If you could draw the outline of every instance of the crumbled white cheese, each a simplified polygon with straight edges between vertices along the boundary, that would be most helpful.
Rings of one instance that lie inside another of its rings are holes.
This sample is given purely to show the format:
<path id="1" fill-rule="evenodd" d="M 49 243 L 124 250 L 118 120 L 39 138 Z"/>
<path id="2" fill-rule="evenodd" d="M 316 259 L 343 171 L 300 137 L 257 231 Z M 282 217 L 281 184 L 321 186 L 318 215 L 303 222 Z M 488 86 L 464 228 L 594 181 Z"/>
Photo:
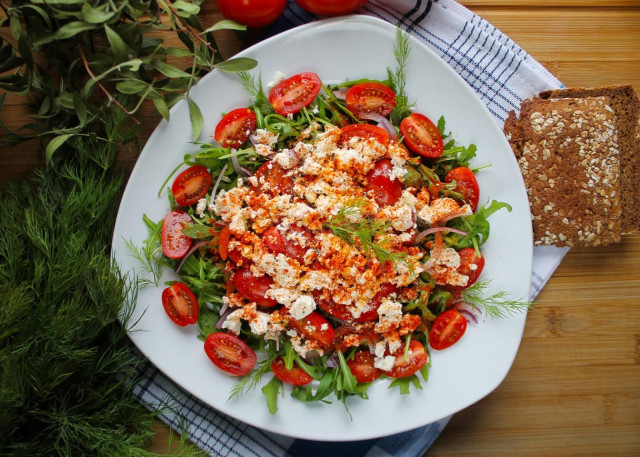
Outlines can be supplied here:
<path id="1" fill-rule="evenodd" d="M 272 88 L 279 84 L 280 82 L 284 80 L 286 76 L 283 72 L 279 71 L 276 71 L 269 82 L 267 83 L 267 87 Z"/>
<path id="2" fill-rule="evenodd" d="M 316 307 L 316 303 L 314 299 L 309 295 L 302 295 L 293 302 L 289 308 L 289 314 L 295 319 L 302 319 L 311 313 Z"/>
<path id="3" fill-rule="evenodd" d="M 395 363 L 395 357 L 391 355 L 387 355 L 389 356 L 380 357 L 376 357 L 374 360 L 374 367 L 384 371 L 390 371 L 393 367 Z"/>
<path id="4" fill-rule="evenodd" d="M 222 324 L 222 329 L 227 329 L 234 334 L 239 335 L 241 327 L 241 319 L 244 313 L 243 309 L 238 309 L 229 314 L 226 319 Z"/>

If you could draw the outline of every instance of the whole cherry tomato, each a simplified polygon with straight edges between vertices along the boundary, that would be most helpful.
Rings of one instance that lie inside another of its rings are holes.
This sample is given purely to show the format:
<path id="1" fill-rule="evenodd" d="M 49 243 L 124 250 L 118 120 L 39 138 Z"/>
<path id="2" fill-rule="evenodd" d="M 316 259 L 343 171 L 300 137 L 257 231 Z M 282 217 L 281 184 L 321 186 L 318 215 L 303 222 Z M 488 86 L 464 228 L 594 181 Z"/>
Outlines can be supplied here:
<path id="1" fill-rule="evenodd" d="M 222 15 L 228 19 L 231 19 L 251 27 L 263 27 L 275 21 L 282 13 L 287 5 L 287 0 L 216 0 L 217 7 Z"/>
<path id="2" fill-rule="evenodd" d="M 242 340 L 238 337 L 232 334 L 221 332 L 216 332 L 209 335 L 205 341 L 204 346 L 205 352 L 209 358 L 217 367 L 230 374 L 237 376 L 243 376 L 249 373 L 255 365 L 257 361 L 257 357 L 254 351 Z"/>
<path id="3" fill-rule="evenodd" d="M 368 0 L 296 0 L 296 3 L 303 9 L 314 14 L 321 15 L 340 15 L 349 13 L 365 5 Z"/>

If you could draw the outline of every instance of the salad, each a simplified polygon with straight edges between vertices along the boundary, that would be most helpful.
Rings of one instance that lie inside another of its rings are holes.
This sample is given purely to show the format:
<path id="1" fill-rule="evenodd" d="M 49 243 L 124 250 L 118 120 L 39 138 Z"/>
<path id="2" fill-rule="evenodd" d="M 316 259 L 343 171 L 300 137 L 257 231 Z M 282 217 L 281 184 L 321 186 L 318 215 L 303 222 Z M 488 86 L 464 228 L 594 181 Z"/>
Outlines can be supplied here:
<path id="1" fill-rule="evenodd" d="M 245 73 L 239 76 L 253 103 L 225 113 L 215 129 L 215 144 L 202 144 L 198 152 L 186 155 L 175 171 L 187 165 L 173 180 L 169 194 L 172 210 L 158 223 L 144 218 L 150 230 L 141 258 L 157 276 L 165 265 L 177 270 L 181 280 L 168 283 L 161 297 L 167 316 L 178 326 L 197 325 L 207 356 L 218 368 L 240 379 L 230 396 L 240 395 L 270 377 L 262 388 L 270 411 L 277 412 L 277 397 L 284 383 L 293 385 L 292 396 L 302 401 L 329 401 L 332 395 L 343 403 L 349 396 L 367 397 L 367 389 L 374 380 L 385 376 L 404 393 L 428 379 L 429 350 L 444 350 L 457 343 L 480 311 L 496 316 L 522 308 L 522 303 L 501 296 L 482 297 L 483 281 L 477 282 L 485 263 L 481 250 L 489 235 L 488 216 L 508 204 L 496 202 L 479 206 L 479 187 L 469 162 L 475 155 L 475 145 L 461 146 L 446 131 L 443 117 L 435 123 L 415 109 L 404 92 L 404 69 L 409 52 L 407 37 L 399 32 L 395 50 L 397 65 L 384 81 L 363 79 L 327 85 L 312 71 L 273 79 L 267 96 L 260 81 Z M 162 255 L 155 255 L 158 244 Z"/>

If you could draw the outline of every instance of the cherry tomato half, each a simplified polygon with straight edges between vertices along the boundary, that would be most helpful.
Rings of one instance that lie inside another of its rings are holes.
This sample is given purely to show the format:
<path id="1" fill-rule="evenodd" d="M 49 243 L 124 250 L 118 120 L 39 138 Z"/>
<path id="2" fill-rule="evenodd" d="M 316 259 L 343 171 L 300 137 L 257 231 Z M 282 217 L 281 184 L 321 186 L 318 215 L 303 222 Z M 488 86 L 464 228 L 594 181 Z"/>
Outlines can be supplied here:
<path id="1" fill-rule="evenodd" d="M 368 0 L 296 0 L 296 3 L 303 9 L 313 14 L 322 15 L 342 15 L 353 11 L 365 5 Z"/>
<path id="2" fill-rule="evenodd" d="M 275 86 L 271 91 L 269 95 L 269 101 L 272 105 L 276 113 L 283 115 L 293 114 L 299 112 L 301 108 L 308 106 L 315 98 L 322 86 L 322 84 L 317 74 L 312 72 L 305 72 L 293 76 L 282 81 Z"/>
<path id="3" fill-rule="evenodd" d="M 211 174 L 206 167 L 197 164 L 186 169 L 179 174 L 174 181 L 171 190 L 177 204 L 181 206 L 189 206 L 195 204 L 206 195 L 212 184 L 213 180 Z"/>
<path id="4" fill-rule="evenodd" d="M 351 372 L 354 376 L 357 382 L 362 383 L 370 382 L 380 377 L 382 371 L 374 366 L 375 356 L 370 352 L 365 350 L 356 352 L 351 360 L 347 360 L 347 364 Z"/>
<path id="5" fill-rule="evenodd" d="M 255 130 L 257 119 L 254 111 L 248 108 L 239 108 L 231 111 L 225 115 L 217 125 L 215 130 L 214 137 L 216 141 L 226 148 L 238 148 L 247 140 L 251 133 Z"/>
<path id="6" fill-rule="evenodd" d="M 262 187 L 264 191 L 266 191 L 271 194 L 289 194 L 293 191 L 294 183 L 292 178 L 286 175 L 286 170 L 281 166 L 273 161 L 269 161 L 260 166 L 254 175 L 258 180 L 258 187 Z"/>
<path id="7" fill-rule="evenodd" d="M 399 349 L 395 355 L 396 359 L 392 368 L 388 373 L 389 376 L 395 378 L 407 377 L 412 375 L 424 366 L 428 361 L 428 355 L 423 345 L 419 342 L 415 340 L 410 340 L 409 347 L 405 357 L 405 350 L 404 346 Z"/>
<path id="8" fill-rule="evenodd" d="M 161 230 L 161 244 L 164 254 L 168 257 L 174 259 L 182 258 L 188 251 L 194 239 L 183 234 L 182 231 L 185 226 L 193 222 L 193 219 L 185 211 L 179 210 L 173 210 L 166 215 L 163 220 Z"/>
<path id="9" fill-rule="evenodd" d="M 442 350 L 447 348 L 458 342 L 465 332 L 467 325 L 467 321 L 465 317 L 456 310 L 447 310 L 438 316 L 432 325 L 429 335 L 429 343 L 434 350 Z"/>
<path id="10" fill-rule="evenodd" d="M 294 224 L 289 227 L 288 233 L 291 237 L 284 234 L 274 226 L 270 228 L 264 233 L 263 237 L 265 244 L 270 251 L 278 254 L 283 254 L 296 260 L 301 264 L 304 264 L 304 257 L 309 248 L 309 245 L 313 238 L 312 234 L 307 228 Z"/>
<path id="11" fill-rule="evenodd" d="M 448 172 L 445 177 L 445 183 L 449 183 L 455 180 L 456 184 L 456 188 L 455 191 L 461 194 L 465 202 L 471 206 L 473 212 L 475 212 L 477 208 L 479 199 L 479 187 L 474 174 L 468 167 L 457 167 Z"/>
<path id="12" fill-rule="evenodd" d="M 380 83 L 372 82 L 353 85 L 346 93 L 346 104 L 348 109 L 356 116 L 360 118 L 364 115 L 371 113 L 387 116 L 392 112 L 396 105 L 396 95 L 390 88 Z"/>
<path id="13" fill-rule="evenodd" d="M 283 358 L 278 356 L 271 364 L 271 369 L 275 376 L 282 381 L 295 386 L 302 386 L 310 383 L 313 379 L 309 374 L 294 364 L 291 370 L 287 369 Z"/>
<path id="14" fill-rule="evenodd" d="M 358 124 L 352 124 L 342 127 L 340 136 L 337 143 L 341 146 L 347 145 L 352 138 L 357 137 L 364 139 L 372 138 L 384 145 L 388 145 L 390 138 L 389 133 L 383 128 L 369 124 L 360 123 Z"/>
<path id="15" fill-rule="evenodd" d="M 273 307 L 277 305 L 277 301 L 274 299 L 266 297 L 266 293 L 271 287 L 273 283 L 273 279 L 269 276 L 265 275 L 258 277 L 254 276 L 252 272 L 245 268 L 240 268 L 235 271 L 233 278 L 233 284 L 237 291 L 242 297 L 263 307 Z"/>
<path id="16" fill-rule="evenodd" d="M 393 168 L 392 163 L 387 159 L 377 161 L 373 168 L 367 175 L 367 183 L 366 190 L 371 192 L 377 204 L 380 206 L 394 205 L 399 200 L 402 195 L 402 185 L 399 178 L 391 179 L 391 175 Z"/>
<path id="17" fill-rule="evenodd" d="M 475 283 L 483 270 L 485 263 L 484 257 L 478 257 L 474 248 L 464 248 L 458 252 L 460 259 L 460 265 L 458 268 L 458 272 L 468 276 L 468 283 L 464 286 L 445 286 L 445 288 L 453 293 L 458 293 Z"/>
<path id="18" fill-rule="evenodd" d="M 443 154 L 443 141 L 440 133 L 435 125 L 425 116 L 419 113 L 413 113 L 401 121 L 400 128 L 401 133 L 404 137 L 404 141 L 410 150 L 420 155 L 430 158 L 437 158 Z"/>
<path id="19" fill-rule="evenodd" d="M 282 13 L 287 5 L 287 0 L 216 0 L 217 7 L 222 15 L 228 19 L 231 19 L 251 27 L 263 27 L 275 21 Z"/>
<path id="20" fill-rule="evenodd" d="M 209 335 L 206 339 L 204 345 L 205 352 L 209 358 L 217 367 L 226 372 L 236 376 L 243 376 L 249 373 L 257 362 L 257 357 L 254 351 L 242 340 L 238 337 L 232 334 L 221 332 L 216 332 Z"/>
<path id="21" fill-rule="evenodd" d="M 319 344 L 322 347 L 328 347 L 333 341 L 335 333 L 333 328 L 323 316 L 316 312 L 312 312 L 302 319 L 298 320 L 294 319 L 290 320 L 288 326 L 298 331 L 304 338 L 312 340 Z"/>
<path id="22" fill-rule="evenodd" d="M 196 297 L 188 286 L 181 282 L 177 282 L 162 291 L 162 303 L 165 311 L 174 323 L 180 326 L 184 326 L 196 323 L 199 315 L 199 305 Z"/>

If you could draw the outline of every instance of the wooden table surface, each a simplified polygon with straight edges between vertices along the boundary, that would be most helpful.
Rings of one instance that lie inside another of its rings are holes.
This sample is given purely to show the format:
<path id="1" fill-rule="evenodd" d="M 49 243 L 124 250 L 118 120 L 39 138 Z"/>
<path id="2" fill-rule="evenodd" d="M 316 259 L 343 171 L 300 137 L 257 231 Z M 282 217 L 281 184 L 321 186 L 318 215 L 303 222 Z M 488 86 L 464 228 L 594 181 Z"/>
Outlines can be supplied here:
<path id="1" fill-rule="evenodd" d="M 431 457 L 458 456 L 640 456 L 640 253 L 640 235 L 624 237 L 622 243 L 612 247 L 571 250 L 541 293 L 528 317 L 521 346 L 513 367 L 504 381 L 494 392 L 454 417 L 427 454 Z M 576 87 L 629 84 L 640 90 L 640 0 L 595 0 L 467 0 L 461 2 L 509 36 L 567 85 Z M 0 180 L 25 174 L 27 170 L 41 164 L 32 142 L 17 147 L 1 149 Z M 243 46 L 232 32 L 223 32 L 218 40 L 226 58 Z M 165 425 L 157 424 L 157 435 L 149 449 L 158 452 L 166 451 L 169 431 Z M 21 112 L 18 99 L 12 98 L 6 118 L 10 126 L 19 126 L 20 118 L 8 114 Z M 203 23 L 213 23 L 219 16 L 212 1 L 208 0 L 205 4 Z M 140 116 L 145 126 L 145 140 L 159 119 L 149 111 Z M 123 156 L 122 163 L 131 166 L 136 158 Z"/>

